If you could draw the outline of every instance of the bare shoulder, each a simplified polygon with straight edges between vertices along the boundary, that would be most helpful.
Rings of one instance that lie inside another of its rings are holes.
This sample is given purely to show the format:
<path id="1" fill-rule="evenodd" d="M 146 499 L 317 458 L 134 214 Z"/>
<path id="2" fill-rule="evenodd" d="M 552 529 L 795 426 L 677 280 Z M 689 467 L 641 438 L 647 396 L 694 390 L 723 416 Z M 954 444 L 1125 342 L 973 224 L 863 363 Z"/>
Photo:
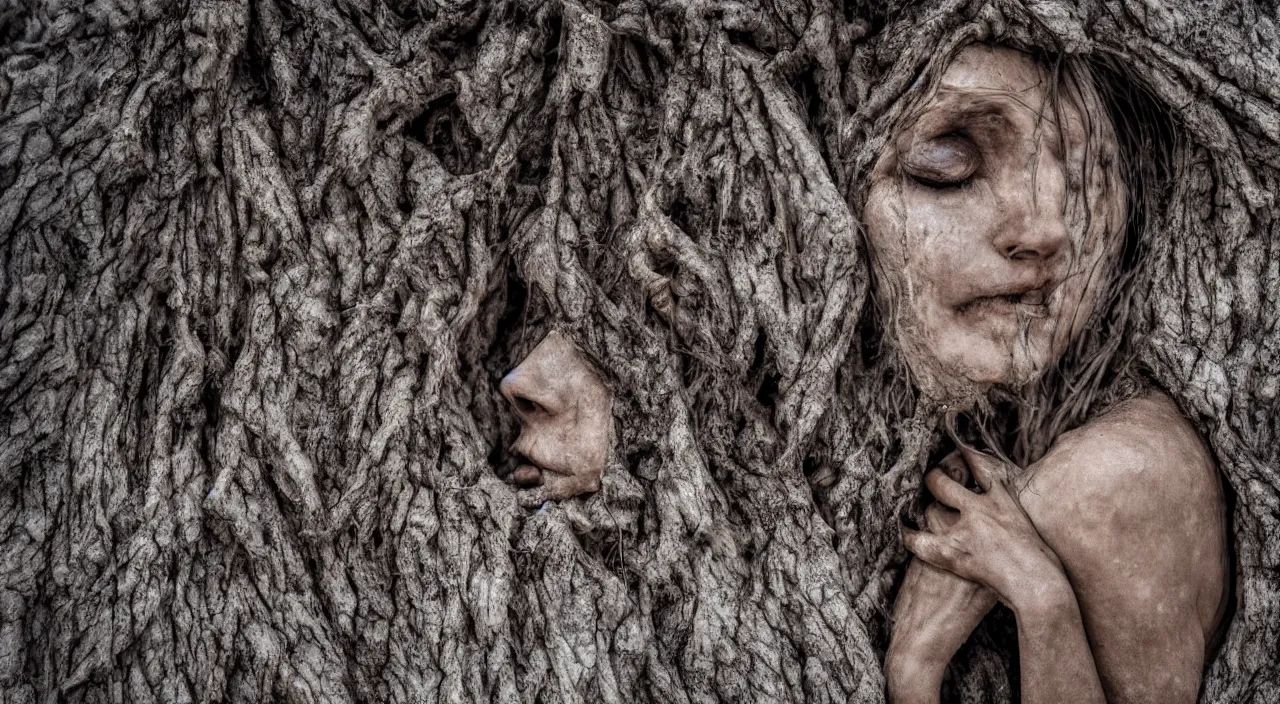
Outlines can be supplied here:
<path id="1" fill-rule="evenodd" d="M 1126 401 L 1088 424 L 1060 437 L 1045 457 L 1028 469 L 1018 495 L 1038 531 L 1064 564 L 1094 636 L 1127 648 L 1138 647 L 1128 639 L 1161 628 L 1160 638 L 1198 636 L 1207 640 L 1222 617 L 1228 583 L 1225 505 L 1218 470 L 1208 447 L 1170 399 L 1158 393 Z"/>
<path id="2" fill-rule="evenodd" d="M 1046 494 L 1059 501 L 1072 496 L 1086 497 L 1095 505 L 1107 506 L 1133 519 L 1156 521 L 1177 519 L 1175 508 L 1184 510 L 1216 506 L 1222 501 L 1218 471 L 1208 448 L 1171 399 L 1161 394 L 1153 393 L 1124 402 L 1084 426 L 1060 436 L 1047 455 L 1029 469 L 1022 497 L 1035 503 L 1037 495 Z"/>

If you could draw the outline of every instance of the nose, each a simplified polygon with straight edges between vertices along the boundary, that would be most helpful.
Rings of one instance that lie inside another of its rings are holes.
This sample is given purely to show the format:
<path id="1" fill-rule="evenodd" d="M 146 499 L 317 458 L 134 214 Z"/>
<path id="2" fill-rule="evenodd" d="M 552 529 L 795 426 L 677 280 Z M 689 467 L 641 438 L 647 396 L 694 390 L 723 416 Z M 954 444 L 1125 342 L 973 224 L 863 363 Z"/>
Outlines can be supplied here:
<path id="1" fill-rule="evenodd" d="M 1047 164 L 1042 162 L 1036 170 L 1031 173 L 1027 183 L 1003 200 L 1008 215 L 995 234 L 993 245 L 1000 254 L 1009 260 L 1040 262 L 1051 260 L 1068 245 L 1069 239 L 1065 210 L 1066 182 L 1061 163 Z"/>
<path id="2" fill-rule="evenodd" d="M 508 373 L 501 381 L 499 387 L 501 393 L 509 402 L 519 417 L 530 418 L 540 414 L 551 414 L 550 402 L 552 393 L 535 369 L 531 369 L 526 363 L 522 363 Z"/>
<path id="3" fill-rule="evenodd" d="M 552 330 L 534 349 L 531 353 L 504 377 L 498 388 L 511 404 L 518 417 L 525 420 L 541 417 L 555 416 L 566 410 L 574 395 L 574 381 L 580 374 L 582 365 L 572 344 L 558 332 Z"/>

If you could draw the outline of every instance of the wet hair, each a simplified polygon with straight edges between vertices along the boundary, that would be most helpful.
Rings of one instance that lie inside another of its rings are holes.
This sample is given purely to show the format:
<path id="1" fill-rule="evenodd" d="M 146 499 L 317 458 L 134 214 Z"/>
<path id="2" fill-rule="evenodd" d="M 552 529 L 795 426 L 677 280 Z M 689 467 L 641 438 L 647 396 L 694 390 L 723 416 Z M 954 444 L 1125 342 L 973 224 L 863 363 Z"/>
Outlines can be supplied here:
<path id="1" fill-rule="evenodd" d="M 964 442 L 976 444 L 1025 466 L 1042 457 L 1060 434 L 1080 425 L 1121 401 L 1141 393 L 1150 384 L 1136 362 L 1134 317 L 1136 292 L 1145 276 L 1143 264 L 1149 226 L 1167 192 L 1176 135 L 1171 119 L 1148 90 L 1126 73 L 1120 61 L 1105 57 L 1082 58 L 1030 51 L 1026 52 L 1046 69 L 1053 81 L 1045 109 L 1058 113 L 1066 99 L 1077 99 L 1092 90 L 1100 102 L 1117 141 L 1118 169 L 1127 197 L 1122 245 L 1107 263 L 1108 270 L 1087 324 L 1073 337 L 1065 351 L 1030 383 L 1022 386 L 995 385 L 960 408 L 952 408 L 943 427 Z M 896 349 L 898 293 L 887 278 L 878 274 L 874 248 L 867 242 L 874 295 L 861 320 L 862 362 L 867 372 L 880 375 L 886 397 L 880 400 L 897 418 L 910 418 L 919 411 L 920 396 L 902 354 Z M 1081 105 L 1091 141 L 1105 126 L 1093 121 Z M 943 439 L 933 457 L 951 451 L 954 439 Z M 907 93 L 915 101 L 927 92 L 913 89 Z M 1086 157 L 1084 169 L 1097 168 L 1096 159 Z M 911 119 L 909 111 L 899 118 L 896 130 Z M 935 66 L 938 79 L 950 61 Z M 916 87 L 926 83 L 928 77 L 922 76 Z"/>
<path id="2" fill-rule="evenodd" d="M 1176 133 L 1169 118 L 1149 92 L 1129 76 L 1118 61 L 1107 58 L 1037 57 L 1059 77 L 1056 86 L 1068 86 L 1079 95 L 1079 81 L 1090 81 L 1111 124 L 1117 142 L 1120 174 L 1126 193 L 1126 212 L 1122 245 L 1095 304 L 1092 317 L 1059 358 L 1028 388 L 1015 390 L 996 388 L 990 396 L 992 408 L 1005 417 L 1004 428 L 990 416 L 981 425 L 990 429 L 985 439 L 992 450 L 1005 451 L 1022 467 L 1044 455 L 1058 435 L 1084 423 L 1118 403 L 1151 386 L 1136 359 L 1135 298 L 1146 275 L 1143 266 L 1152 216 L 1167 193 Z M 1003 442 L 990 431 L 1003 431 Z"/>

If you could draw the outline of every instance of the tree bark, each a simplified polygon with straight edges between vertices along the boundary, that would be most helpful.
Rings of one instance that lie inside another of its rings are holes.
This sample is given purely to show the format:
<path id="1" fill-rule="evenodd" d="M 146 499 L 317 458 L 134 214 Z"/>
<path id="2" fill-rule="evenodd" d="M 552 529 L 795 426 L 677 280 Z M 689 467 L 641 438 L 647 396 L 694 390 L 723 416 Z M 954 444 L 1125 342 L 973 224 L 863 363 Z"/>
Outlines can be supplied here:
<path id="1" fill-rule="evenodd" d="M 1280 172 L 1280 43 L 1273 9 L 1236 3 L 1015 0 L 835 4 L 824 0 L 668 3 L 199 0 L 42 3 L 23 0 L 0 10 L 0 642 L 0 691 L 11 702 L 882 701 L 886 619 L 904 556 L 896 529 L 939 435 L 938 410 L 916 403 L 893 361 L 872 360 L 874 300 L 858 220 L 866 172 L 913 94 L 965 42 L 988 41 L 1119 62 L 1169 115 L 1177 134 L 1126 334 L 1133 357 L 1203 431 L 1232 490 L 1236 611 L 1202 689 L 1203 702 L 1280 701 L 1280 545 L 1271 539 L 1280 510 L 1280 230 L 1274 217 Z M 563 329 L 599 364 L 615 393 L 614 448 L 600 493 L 538 507 L 496 473 L 514 430 L 496 383 L 553 326 Z M 1010 631 L 996 619 L 962 653 L 949 686 L 963 702 L 1011 700 Z"/>

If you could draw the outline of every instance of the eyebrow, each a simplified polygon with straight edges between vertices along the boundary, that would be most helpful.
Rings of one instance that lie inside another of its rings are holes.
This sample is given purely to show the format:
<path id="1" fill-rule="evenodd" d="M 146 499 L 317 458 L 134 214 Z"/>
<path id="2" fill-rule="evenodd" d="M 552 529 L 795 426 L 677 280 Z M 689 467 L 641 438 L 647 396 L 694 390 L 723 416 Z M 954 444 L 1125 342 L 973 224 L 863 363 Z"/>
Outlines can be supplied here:
<path id="1" fill-rule="evenodd" d="M 983 90 L 968 88 L 950 88 L 942 86 L 916 122 L 916 128 L 935 122 L 938 113 L 945 113 L 947 122 L 973 124 L 984 118 L 996 117 L 1007 123 L 1011 122 L 1009 113 L 1016 108 L 1028 109 L 1037 116 L 1043 127 L 1053 134 L 1059 133 L 1058 115 L 1052 107 L 1052 99 L 1047 95 L 1041 105 L 1032 105 L 1009 91 Z"/>

